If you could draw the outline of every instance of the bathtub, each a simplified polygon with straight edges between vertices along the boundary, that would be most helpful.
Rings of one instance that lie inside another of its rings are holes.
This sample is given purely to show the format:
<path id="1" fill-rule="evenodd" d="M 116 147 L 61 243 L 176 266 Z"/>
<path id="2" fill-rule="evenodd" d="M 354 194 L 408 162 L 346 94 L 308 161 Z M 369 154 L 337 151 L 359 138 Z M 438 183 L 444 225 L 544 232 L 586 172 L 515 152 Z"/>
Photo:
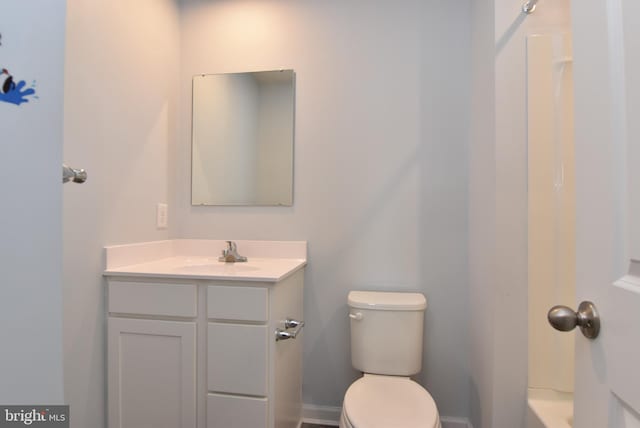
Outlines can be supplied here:
<path id="1" fill-rule="evenodd" d="M 554 391 L 552 390 L 529 388 L 528 393 L 527 428 L 572 428 L 573 424 L 573 394 Z"/>

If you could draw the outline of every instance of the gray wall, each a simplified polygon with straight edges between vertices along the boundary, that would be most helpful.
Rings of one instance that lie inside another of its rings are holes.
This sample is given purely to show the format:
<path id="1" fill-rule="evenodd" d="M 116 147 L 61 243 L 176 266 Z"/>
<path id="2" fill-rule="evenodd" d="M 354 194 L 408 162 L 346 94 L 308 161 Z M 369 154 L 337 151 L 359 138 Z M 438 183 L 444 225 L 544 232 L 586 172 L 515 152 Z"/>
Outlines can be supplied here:
<path id="1" fill-rule="evenodd" d="M 495 220 L 495 89 L 494 40 L 493 36 L 494 24 L 494 0 L 475 0 L 472 7 L 472 106 L 471 134 L 469 146 L 469 238 L 468 254 L 469 260 L 470 311 L 469 338 L 471 387 L 470 392 L 470 420 L 475 428 L 492 428 L 493 406 L 494 364 L 493 316 L 494 296 L 493 292 L 495 273 L 495 235 L 497 226 Z"/>
<path id="2" fill-rule="evenodd" d="M 173 0 L 138 0 L 134 2 L 106 0 L 69 0 L 65 76 L 65 158 L 68 163 L 88 170 L 89 178 L 84 185 L 67 185 L 64 190 L 64 355 L 65 398 L 72 408 L 72 428 L 99 428 L 105 425 L 105 353 L 104 296 L 102 247 L 106 245 L 166 239 L 169 231 L 155 229 L 156 203 L 168 201 L 168 145 L 174 140 L 178 75 L 178 15 Z"/>
<path id="3" fill-rule="evenodd" d="M 74 425 L 100 427 L 104 418 L 104 353 L 101 249 L 104 245 L 174 237 L 308 240 L 310 263 L 306 280 L 305 403 L 338 407 L 346 387 L 357 376 L 349 361 L 346 298 L 349 289 L 422 290 L 430 300 L 426 320 L 425 369 L 421 379 L 437 399 L 442 415 L 471 415 L 475 427 L 520 426 L 526 383 L 526 275 L 526 175 L 524 37 L 529 32 L 549 27 L 555 3 L 542 3 L 536 15 L 521 19 L 521 0 L 415 0 L 407 2 L 314 0 L 214 1 L 184 0 L 181 19 L 172 0 L 117 1 L 69 0 L 65 95 L 65 159 L 90 170 L 89 183 L 64 189 L 64 304 L 65 396 L 75 409 Z M 256 70 L 293 67 L 297 72 L 295 201 L 292 208 L 190 207 L 190 77 L 194 73 Z M 154 228 L 155 203 L 170 201 L 170 232 Z M 496 303 L 507 303 L 505 312 L 494 313 Z M 503 317 L 513 317 L 514 323 L 497 323 Z"/>
<path id="4" fill-rule="evenodd" d="M 171 158 L 176 160 L 171 171 L 171 237 L 301 240 L 309 241 L 309 264 L 306 277 L 305 308 L 304 402 L 313 405 L 340 406 L 345 389 L 358 375 L 350 365 L 346 295 L 352 289 L 411 290 L 425 292 L 429 303 L 426 315 L 424 370 L 419 380 L 431 391 L 443 415 L 466 416 L 469 412 L 469 298 L 467 260 L 467 144 L 469 129 L 471 50 L 469 1 L 434 0 L 401 2 L 360 0 L 348 2 L 333 0 L 195 1 L 184 2 L 182 12 L 180 133 Z M 269 69 L 294 68 L 297 74 L 294 207 L 286 208 L 190 207 L 190 126 L 191 76 L 195 74 Z"/>
<path id="5" fill-rule="evenodd" d="M 88 169 L 91 177 L 86 184 L 64 189 L 64 310 L 65 396 L 74 408 L 74 426 L 101 427 L 104 422 L 104 310 L 101 251 L 104 245 L 162 239 L 168 237 L 309 240 L 309 268 L 306 278 L 305 403 L 339 407 L 346 388 L 358 375 L 350 365 L 346 296 L 350 289 L 418 290 L 425 293 L 429 301 L 426 318 L 424 370 L 419 380 L 433 393 L 443 415 L 466 416 L 469 412 L 469 367 L 467 241 L 467 143 L 469 128 L 471 50 L 470 1 L 443 0 L 395 2 L 381 0 L 345 2 L 335 0 L 187 1 L 178 12 L 172 0 L 128 2 L 69 0 L 65 92 L 65 161 Z M 296 145 L 294 206 L 289 208 L 190 207 L 190 90 L 192 73 L 294 68 L 297 73 Z M 170 231 L 155 229 L 155 203 L 170 200 Z"/>

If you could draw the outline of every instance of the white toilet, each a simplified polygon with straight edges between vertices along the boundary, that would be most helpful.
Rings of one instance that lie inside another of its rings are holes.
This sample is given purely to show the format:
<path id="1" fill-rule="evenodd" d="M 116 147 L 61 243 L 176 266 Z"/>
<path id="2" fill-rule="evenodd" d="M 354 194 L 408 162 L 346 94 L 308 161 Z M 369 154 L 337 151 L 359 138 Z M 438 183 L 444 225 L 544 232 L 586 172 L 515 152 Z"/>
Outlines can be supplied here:
<path id="1" fill-rule="evenodd" d="M 345 395 L 339 428 L 441 428 L 437 407 L 431 395 L 421 386 L 408 377 L 421 371 L 423 336 L 423 323 L 426 300 L 421 293 L 410 293 L 351 291 L 348 296 L 351 324 L 351 354 L 353 367 L 363 372 L 363 377 L 355 381 L 348 389 Z"/>

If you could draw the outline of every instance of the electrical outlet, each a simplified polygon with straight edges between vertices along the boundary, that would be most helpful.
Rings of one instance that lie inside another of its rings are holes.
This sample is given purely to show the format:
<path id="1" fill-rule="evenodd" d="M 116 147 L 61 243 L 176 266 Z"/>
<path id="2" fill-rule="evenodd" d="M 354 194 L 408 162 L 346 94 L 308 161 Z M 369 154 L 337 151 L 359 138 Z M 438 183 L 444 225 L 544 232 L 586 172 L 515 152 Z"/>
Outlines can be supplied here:
<path id="1" fill-rule="evenodd" d="M 158 229 L 166 229 L 168 226 L 168 205 L 164 203 L 157 203 L 156 220 L 156 225 Z"/>

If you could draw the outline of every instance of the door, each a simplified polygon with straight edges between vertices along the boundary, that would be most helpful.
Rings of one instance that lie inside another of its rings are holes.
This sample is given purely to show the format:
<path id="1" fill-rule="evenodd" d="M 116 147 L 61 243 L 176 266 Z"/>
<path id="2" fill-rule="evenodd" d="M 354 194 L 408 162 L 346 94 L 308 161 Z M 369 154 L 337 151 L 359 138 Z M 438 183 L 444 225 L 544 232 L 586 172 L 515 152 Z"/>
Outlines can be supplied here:
<path id="1" fill-rule="evenodd" d="M 62 343 L 62 187 L 61 176 L 63 125 L 64 48 L 66 1 L 37 0 L 29 1 L 10 0 L 2 3 L 0 18 L 0 191 L 2 208 L 0 212 L 0 377 L 0 404 L 63 404 Z"/>
<path id="2" fill-rule="evenodd" d="M 618 427 L 623 428 L 640 427 L 640 290 L 640 27 L 636 21 L 640 15 L 640 2 L 636 0 L 577 0 L 572 3 L 574 51 L 576 166 L 577 300 L 592 300 L 599 309 L 601 320 L 600 336 L 592 341 L 578 334 L 576 342 L 575 427 L 584 428 Z"/>

